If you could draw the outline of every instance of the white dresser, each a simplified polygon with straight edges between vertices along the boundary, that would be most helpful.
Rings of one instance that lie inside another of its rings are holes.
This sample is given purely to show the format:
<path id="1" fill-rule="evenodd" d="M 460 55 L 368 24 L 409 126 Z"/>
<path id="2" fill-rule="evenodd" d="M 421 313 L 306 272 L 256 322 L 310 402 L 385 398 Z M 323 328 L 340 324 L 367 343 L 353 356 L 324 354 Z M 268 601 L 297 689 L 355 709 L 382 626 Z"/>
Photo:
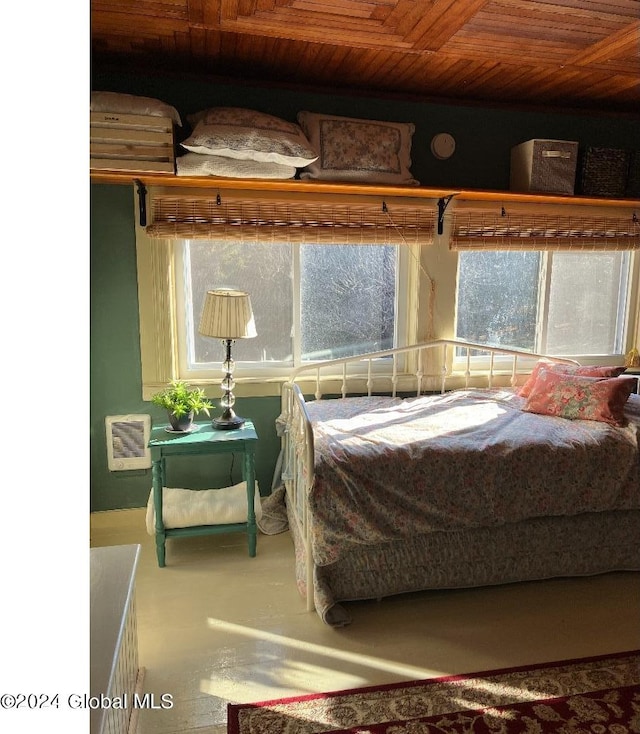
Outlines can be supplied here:
<path id="1" fill-rule="evenodd" d="M 135 593 L 135 577 L 141 545 L 127 545 L 96 548 L 91 549 L 90 577 L 91 581 L 90 620 L 90 697 L 122 697 L 125 693 L 129 702 L 133 700 L 138 674 L 138 650 Z M 109 707 L 92 708 L 90 715 L 90 734 L 127 734 L 132 709 L 130 704 L 126 709 Z"/>

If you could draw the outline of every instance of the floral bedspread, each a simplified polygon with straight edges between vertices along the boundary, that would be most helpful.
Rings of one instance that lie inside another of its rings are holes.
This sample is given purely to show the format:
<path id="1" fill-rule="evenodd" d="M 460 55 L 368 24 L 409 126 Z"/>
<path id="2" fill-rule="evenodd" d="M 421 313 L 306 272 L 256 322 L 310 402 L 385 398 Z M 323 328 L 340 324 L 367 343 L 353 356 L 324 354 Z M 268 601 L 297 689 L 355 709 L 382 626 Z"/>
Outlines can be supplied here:
<path id="1" fill-rule="evenodd" d="M 315 480 L 309 494 L 314 562 L 323 566 L 337 561 L 343 541 L 375 544 L 428 532 L 501 525 L 530 518 L 622 509 L 640 508 L 640 397 L 632 395 L 627 405 L 628 426 L 618 428 L 599 422 L 541 416 L 520 410 L 525 401 L 509 389 L 482 390 L 472 389 L 403 400 L 389 397 L 353 398 L 309 402 L 307 406 L 315 433 Z"/>

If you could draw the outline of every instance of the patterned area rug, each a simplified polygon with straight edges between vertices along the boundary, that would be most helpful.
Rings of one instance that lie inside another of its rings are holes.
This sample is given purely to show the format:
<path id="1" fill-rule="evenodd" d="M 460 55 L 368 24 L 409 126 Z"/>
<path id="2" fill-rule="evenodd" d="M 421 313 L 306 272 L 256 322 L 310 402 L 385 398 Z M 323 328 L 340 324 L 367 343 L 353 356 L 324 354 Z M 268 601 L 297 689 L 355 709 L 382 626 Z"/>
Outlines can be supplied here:
<path id="1" fill-rule="evenodd" d="M 250 704 L 228 704 L 228 734 L 412 734 L 465 734 L 479 732 L 490 734 L 640 734 L 640 650 L 626 653 L 485 672 L 296 697 Z"/>

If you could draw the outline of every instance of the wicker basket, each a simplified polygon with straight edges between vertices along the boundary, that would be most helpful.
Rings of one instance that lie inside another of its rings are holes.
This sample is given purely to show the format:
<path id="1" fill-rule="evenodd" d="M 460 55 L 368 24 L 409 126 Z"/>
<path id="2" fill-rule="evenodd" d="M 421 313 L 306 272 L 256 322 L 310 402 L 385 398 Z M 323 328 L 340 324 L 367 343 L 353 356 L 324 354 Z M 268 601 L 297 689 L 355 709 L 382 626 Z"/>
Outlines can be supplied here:
<path id="1" fill-rule="evenodd" d="M 628 150 L 594 147 L 587 147 L 582 154 L 579 179 L 581 193 L 588 196 L 624 197 L 627 184 L 631 154 Z"/>
<path id="2" fill-rule="evenodd" d="M 640 151 L 632 151 L 630 158 L 630 162 L 625 191 L 625 197 L 630 198 L 640 198 Z"/>

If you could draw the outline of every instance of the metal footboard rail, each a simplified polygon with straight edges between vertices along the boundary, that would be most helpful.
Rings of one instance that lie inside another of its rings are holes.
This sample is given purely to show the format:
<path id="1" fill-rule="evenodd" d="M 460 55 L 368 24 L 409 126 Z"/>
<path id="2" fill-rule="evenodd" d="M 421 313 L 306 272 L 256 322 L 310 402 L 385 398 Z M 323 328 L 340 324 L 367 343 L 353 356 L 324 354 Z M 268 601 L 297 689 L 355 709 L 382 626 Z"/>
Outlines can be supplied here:
<path id="1" fill-rule="evenodd" d="M 412 378 L 415 382 L 415 393 L 417 397 L 423 392 L 426 378 L 436 379 L 438 390 L 445 393 L 449 379 L 458 376 L 464 378 L 464 387 L 469 387 L 472 375 L 485 377 L 487 387 L 492 387 L 497 373 L 510 373 L 510 385 L 515 386 L 519 361 L 547 358 L 546 355 L 520 350 L 485 345 L 459 340 L 439 339 L 427 342 L 301 366 L 291 373 L 288 382 L 311 381 L 315 386 L 313 394 L 316 400 L 321 399 L 324 393 L 322 387 L 323 383 L 339 384 L 338 391 L 341 397 L 346 397 L 358 388 L 350 389 L 349 384 L 358 383 L 361 389 L 363 380 L 367 395 L 371 395 L 375 385 L 390 380 L 390 387 L 385 387 L 383 391 L 395 397 L 399 389 L 401 378 Z M 442 348 L 442 356 L 437 372 L 425 372 L 425 356 L 430 350 Z M 465 370 L 452 371 L 453 353 L 458 348 L 465 350 Z M 474 352 L 482 354 L 489 360 L 474 370 L 472 362 Z M 496 366 L 495 356 L 509 358 L 507 362 Z M 559 358 L 548 358 L 554 361 L 575 364 L 574 360 Z M 391 359 L 391 370 L 380 362 L 386 359 Z M 361 367 L 358 372 L 350 372 L 349 367 Z M 414 392 L 410 389 L 402 392 Z M 411 365 L 404 364 L 407 360 Z"/>
<path id="2" fill-rule="evenodd" d="M 497 376 L 507 380 L 512 387 L 516 385 L 519 362 L 537 360 L 543 358 L 562 363 L 577 364 L 575 360 L 551 357 L 522 350 L 508 349 L 455 340 L 440 339 L 419 344 L 302 366 L 291 373 L 289 380 L 283 384 L 281 413 L 282 435 L 283 477 L 289 506 L 300 537 L 304 545 L 306 561 L 306 597 L 308 611 L 314 610 L 313 577 L 313 557 L 311 543 L 311 530 L 307 497 L 314 481 L 315 450 L 313 428 L 307 409 L 303 390 L 298 381 L 312 384 L 314 398 L 319 401 L 323 395 L 323 385 L 338 386 L 338 399 L 365 392 L 368 396 L 372 396 L 375 386 L 380 393 L 397 396 L 397 392 L 423 394 L 427 377 L 433 379 L 441 393 L 446 392 L 451 377 L 455 377 L 465 388 L 469 388 L 472 378 L 481 377 L 485 387 L 493 387 Z M 425 372 L 425 368 L 431 368 L 435 361 L 426 359 L 429 350 L 442 349 L 437 372 Z M 455 361 L 457 369 L 453 371 L 454 351 L 458 348 L 464 349 L 464 357 Z M 475 355 L 484 355 L 480 365 L 475 366 L 473 360 Z M 358 367 L 356 372 L 350 371 L 349 367 Z M 386 382 L 385 389 L 378 387 Z"/>

